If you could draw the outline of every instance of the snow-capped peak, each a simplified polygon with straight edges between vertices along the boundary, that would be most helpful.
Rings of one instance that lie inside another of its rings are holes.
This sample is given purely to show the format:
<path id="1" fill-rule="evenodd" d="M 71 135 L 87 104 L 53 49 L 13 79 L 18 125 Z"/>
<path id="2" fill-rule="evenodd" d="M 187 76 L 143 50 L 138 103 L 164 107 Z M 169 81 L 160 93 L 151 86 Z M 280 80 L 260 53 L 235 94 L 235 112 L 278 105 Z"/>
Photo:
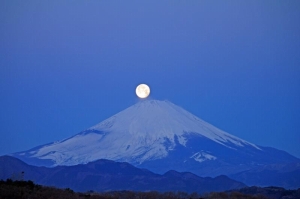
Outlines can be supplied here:
<path id="1" fill-rule="evenodd" d="M 237 148 L 247 146 L 260 151 L 260 148 L 253 144 L 225 132 L 200 119 L 192 114 L 168 101 L 148 100 L 144 100 L 126 109 L 90 128 L 68 139 L 39 147 L 26 153 L 32 158 L 45 159 L 49 159 L 54 161 L 53 166 L 58 165 L 72 165 L 89 162 L 100 159 L 108 159 L 118 161 L 125 161 L 136 165 L 151 160 L 161 159 L 165 157 L 178 146 L 186 147 L 190 135 L 209 140 L 213 142 L 234 150 Z M 214 160 L 217 158 L 212 154 L 203 153 L 194 154 L 192 157 L 197 161 Z"/>
<path id="2" fill-rule="evenodd" d="M 150 137 L 155 140 L 164 137 L 173 140 L 175 135 L 179 138 L 179 144 L 185 145 L 186 140 L 183 136 L 187 133 L 197 133 L 220 144 L 224 145 L 228 142 L 239 146 L 250 145 L 258 149 L 260 149 L 255 145 L 225 132 L 213 126 L 178 106 L 168 101 L 146 100 L 138 103 L 122 111 L 115 115 L 88 129 L 108 132 L 112 133 L 117 132 L 117 133 L 126 132 L 131 136 L 146 137 Z"/>

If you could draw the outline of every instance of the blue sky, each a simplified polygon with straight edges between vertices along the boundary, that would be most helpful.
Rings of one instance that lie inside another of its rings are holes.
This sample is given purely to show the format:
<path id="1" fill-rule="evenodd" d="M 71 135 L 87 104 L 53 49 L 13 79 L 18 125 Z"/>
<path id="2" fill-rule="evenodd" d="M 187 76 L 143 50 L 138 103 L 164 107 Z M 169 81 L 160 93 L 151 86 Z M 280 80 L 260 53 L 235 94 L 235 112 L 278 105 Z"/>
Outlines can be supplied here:
<path id="1" fill-rule="evenodd" d="M 0 155 L 26 150 L 36 146 L 69 137 L 99 122 L 136 103 L 135 87 L 140 83 L 147 83 L 151 88 L 151 99 L 168 100 L 184 108 L 204 120 L 229 133 L 259 145 L 278 148 L 300 157 L 300 23 L 300 0 L 284 1 L 136 1 L 43 1 L 1 0 L 0 6 Z"/>

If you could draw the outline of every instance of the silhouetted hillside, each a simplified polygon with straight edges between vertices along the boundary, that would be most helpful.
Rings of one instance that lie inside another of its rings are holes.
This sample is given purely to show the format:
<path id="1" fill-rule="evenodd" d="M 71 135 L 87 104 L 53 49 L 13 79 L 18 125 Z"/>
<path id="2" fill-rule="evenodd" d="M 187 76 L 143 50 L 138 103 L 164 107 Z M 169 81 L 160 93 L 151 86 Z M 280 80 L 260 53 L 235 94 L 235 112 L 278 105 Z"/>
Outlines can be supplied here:
<path id="1" fill-rule="evenodd" d="M 98 199 L 133 199 L 131 198 L 140 199 L 184 199 L 188 198 L 193 199 L 195 198 L 210 199 L 266 199 L 270 198 L 275 199 L 300 199 L 300 189 L 296 190 L 286 190 L 280 187 L 251 187 L 243 188 L 238 190 L 222 192 L 214 192 L 202 194 L 195 193 L 177 192 L 162 192 L 152 191 L 146 192 L 124 191 L 113 191 L 107 192 L 97 193 L 90 191 L 83 193 L 77 193 L 69 188 L 63 189 L 52 187 L 43 186 L 35 184 L 31 181 L 14 181 L 10 179 L 5 180 L 7 181 L 0 180 L 0 198 L 2 199 L 6 198 L 13 199 L 25 199 L 29 198 L 34 199 L 54 199 L 79 199 L 83 198 Z"/>
<path id="2" fill-rule="evenodd" d="M 87 198 L 94 199 L 143 199 L 182 199 L 189 198 L 194 199 L 198 198 L 209 199 L 229 199 L 227 198 L 236 199 L 266 199 L 266 197 L 262 195 L 251 195 L 235 191 L 230 193 L 220 192 L 213 192 L 208 194 L 202 195 L 195 193 L 190 194 L 183 192 L 158 192 L 154 191 L 148 192 L 121 191 L 115 191 L 100 193 L 95 193 L 91 191 L 83 193 L 77 193 L 72 190 L 68 188 L 64 189 L 60 189 L 52 187 L 48 187 L 34 184 L 32 181 L 13 181 L 9 179 L 5 181 L 1 180 L 0 183 L 0 198 L 19 199 L 28 199 L 26 198 L 37 199 L 77 199 Z M 285 195 L 288 196 L 293 196 L 297 191 L 289 191 L 290 195 Z M 292 198 L 294 197 L 287 197 Z"/>
<path id="3" fill-rule="evenodd" d="M 59 166 L 51 168 L 31 166 L 13 157 L 7 156 L 2 156 L 0 159 L 0 179 L 4 180 L 13 176 L 16 176 L 15 180 L 31 180 L 36 183 L 48 186 L 54 186 L 60 188 L 70 188 L 76 191 L 85 191 L 92 190 L 100 192 L 114 190 L 149 191 L 158 191 L 162 192 L 171 191 L 182 191 L 190 193 L 195 192 L 201 193 L 215 191 L 223 191 L 233 189 L 238 189 L 246 186 L 245 184 L 231 179 L 226 176 L 219 176 L 214 178 L 208 177 L 203 178 L 188 172 L 184 172 L 170 171 L 162 175 L 151 172 L 149 170 L 136 168 L 128 163 L 121 162 L 123 163 L 106 160 L 99 160 L 87 164 L 71 166 Z M 22 172 L 24 176 L 22 178 Z"/>

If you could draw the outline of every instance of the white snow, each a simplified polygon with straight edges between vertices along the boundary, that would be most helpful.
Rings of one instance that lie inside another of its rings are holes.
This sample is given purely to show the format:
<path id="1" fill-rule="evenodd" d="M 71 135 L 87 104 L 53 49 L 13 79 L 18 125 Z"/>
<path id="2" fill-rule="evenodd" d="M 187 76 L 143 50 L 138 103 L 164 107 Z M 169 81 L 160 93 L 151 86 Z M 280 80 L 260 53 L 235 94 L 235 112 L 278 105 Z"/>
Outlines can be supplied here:
<path id="1" fill-rule="evenodd" d="M 217 159 L 216 157 L 212 155 L 207 153 L 208 152 L 199 151 L 201 152 L 198 152 L 192 155 L 190 158 L 192 158 L 196 161 L 201 162 L 203 162 L 207 160 L 213 160 Z"/>
<path id="2" fill-rule="evenodd" d="M 130 107 L 108 119 L 90 128 L 95 130 L 117 132 L 127 132 L 131 135 L 136 136 L 149 137 L 167 137 L 172 140 L 174 139 L 174 134 L 178 136 L 180 144 L 185 145 L 186 141 L 183 135 L 187 132 L 192 132 L 197 133 L 214 141 L 224 145 L 225 143 L 230 142 L 238 146 L 250 145 L 258 149 L 260 149 L 257 146 L 223 131 L 202 120 L 181 108 L 168 101 L 150 100 L 138 103 L 135 105 Z"/>
<path id="3" fill-rule="evenodd" d="M 136 162 L 141 163 L 148 160 L 155 159 L 159 159 L 167 156 L 169 151 L 174 149 L 176 145 L 176 137 L 180 145 L 186 146 L 186 135 L 193 133 L 203 136 L 227 147 L 238 146 L 236 147 L 251 146 L 260 150 L 260 148 L 253 144 L 225 132 L 215 127 L 168 101 L 149 100 L 145 100 L 128 108 L 90 128 L 88 130 L 105 132 L 104 134 L 92 133 L 78 134 L 68 139 L 48 145 L 44 146 L 35 152 L 32 157 L 37 157 L 43 159 L 51 159 L 55 161 L 57 165 L 70 165 L 74 164 L 85 163 L 103 158 L 119 161 Z M 206 160 L 210 160 L 216 157 L 203 152 L 199 152 L 190 157 L 200 162 Z"/>

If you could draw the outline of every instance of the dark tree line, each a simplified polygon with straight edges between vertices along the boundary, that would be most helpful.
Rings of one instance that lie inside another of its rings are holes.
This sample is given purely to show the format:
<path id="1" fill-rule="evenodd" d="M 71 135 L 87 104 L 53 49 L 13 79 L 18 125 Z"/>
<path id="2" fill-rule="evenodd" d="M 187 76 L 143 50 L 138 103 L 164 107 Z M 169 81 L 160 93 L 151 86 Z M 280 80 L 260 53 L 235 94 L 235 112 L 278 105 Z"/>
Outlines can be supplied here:
<path id="1" fill-rule="evenodd" d="M 18 181 L 14 181 L 10 179 L 5 180 L 7 181 L 0 180 L 0 199 L 197 199 L 201 198 L 204 199 L 265 199 L 269 198 L 260 194 L 255 194 L 251 195 L 243 193 L 237 191 L 231 192 L 215 192 L 204 194 L 193 193 L 177 192 L 164 192 L 164 193 L 153 191 L 147 192 L 125 191 L 115 191 L 100 193 L 96 193 L 91 191 L 84 193 L 77 193 L 72 190 L 68 188 L 64 189 L 60 189 L 53 187 L 43 186 L 34 184 L 34 182 L 30 181 L 24 181 L 22 180 Z M 298 198 L 293 196 L 300 191 L 296 190 L 292 192 L 289 198 Z"/>

